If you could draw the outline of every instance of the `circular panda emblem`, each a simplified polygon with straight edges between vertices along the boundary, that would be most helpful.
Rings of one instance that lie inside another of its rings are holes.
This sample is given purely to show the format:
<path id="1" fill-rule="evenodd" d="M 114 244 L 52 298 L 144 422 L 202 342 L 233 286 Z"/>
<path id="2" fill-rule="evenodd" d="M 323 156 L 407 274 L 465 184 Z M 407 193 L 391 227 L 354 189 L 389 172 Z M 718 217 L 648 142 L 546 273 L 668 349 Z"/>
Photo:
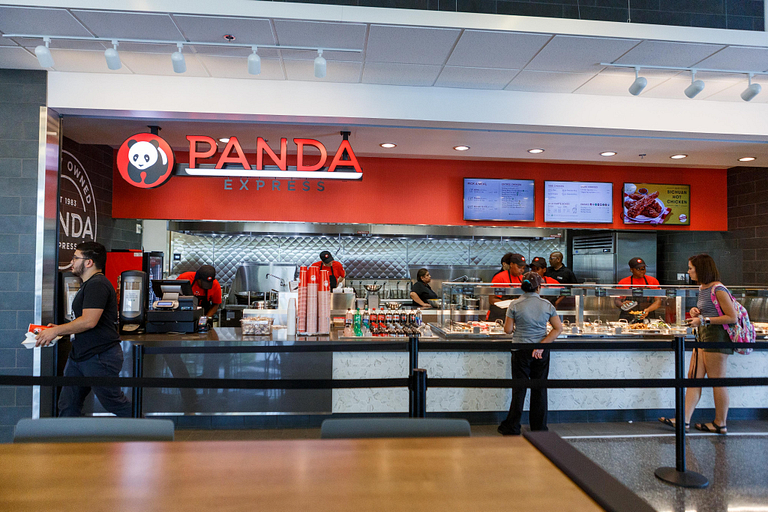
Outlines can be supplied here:
<path id="1" fill-rule="evenodd" d="M 128 138 L 119 148 L 117 156 L 117 165 L 122 178 L 132 185 L 141 188 L 155 188 L 165 183 L 171 177 L 174 165 L 174 156 L 169 144 L 159 136 L 149 133 L 140 133 Z"/>

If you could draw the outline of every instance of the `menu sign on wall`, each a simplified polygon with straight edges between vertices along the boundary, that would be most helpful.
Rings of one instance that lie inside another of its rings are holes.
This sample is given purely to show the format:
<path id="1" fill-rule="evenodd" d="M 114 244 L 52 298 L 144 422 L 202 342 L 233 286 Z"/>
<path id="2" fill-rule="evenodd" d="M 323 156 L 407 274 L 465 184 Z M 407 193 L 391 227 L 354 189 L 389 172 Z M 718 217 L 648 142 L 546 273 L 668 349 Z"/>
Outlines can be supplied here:
<path id="1" fill-rule="evenodd" d="M 464 220 L 519 221 L 534 221 L 534 180 L 483 179 L 464 179 Z"/>
<path id="2" fill-rule="evenodd" d="M 545 181 L 545 222 L 596 223 L 613 223 L 613 184 L 598 182 L 581 182 Z"/>
<path id="3" fill-rule="evenodd" d="M 625 224 L 674 225 L 690 225 L 690 185 L 651 184 L 645 183 L 624 183 L 622 199 L 623 207 L 623 220 Z"/>

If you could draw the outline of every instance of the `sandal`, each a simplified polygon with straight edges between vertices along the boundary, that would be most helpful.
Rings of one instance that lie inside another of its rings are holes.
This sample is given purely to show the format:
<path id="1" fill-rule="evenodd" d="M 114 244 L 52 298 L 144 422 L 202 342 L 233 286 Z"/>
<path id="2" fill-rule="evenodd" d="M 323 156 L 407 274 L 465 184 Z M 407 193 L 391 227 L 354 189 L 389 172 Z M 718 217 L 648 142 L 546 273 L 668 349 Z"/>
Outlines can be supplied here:
<path id="1" fill-rule="evenodd" d="M 673 428 L 676 428 L 676 422 L 674 418 L 669 418 L 661 417 L 657 420 L 664 424 Z M 689 433 L 690 427 L 690 423 L 685 423 L 685 431 Z"/>
<path id="2" fill-rule="evenodd" d="M 720 426 L 713 421 L 709 423 L 698 423 L 693 426 L 698 430 L 705 432 L 709 432 L 718 434 L 723 435 L 727 434 L 727 425 Z M 712 428 L 709 427 L 711 424 Z"/>

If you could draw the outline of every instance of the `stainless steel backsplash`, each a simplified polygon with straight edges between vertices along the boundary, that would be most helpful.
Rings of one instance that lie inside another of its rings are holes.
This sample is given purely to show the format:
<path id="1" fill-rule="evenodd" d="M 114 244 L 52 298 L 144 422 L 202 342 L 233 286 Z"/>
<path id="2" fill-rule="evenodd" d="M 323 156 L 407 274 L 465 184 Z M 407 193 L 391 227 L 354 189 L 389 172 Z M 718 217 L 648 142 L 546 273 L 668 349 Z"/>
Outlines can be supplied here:
<path id="1" fill-rule="evenodd" d="M 563 239 L 538 239 L 503 238 L 491 239 L 469 238 L 439 238 L 384 236 L 366 237 L 342 235 L 239 235 L 223 234 L 202 235 L 171 232 L 170 274 L 175 276 L 183 272 L 195 270 L 204 264 L 213 265 L 217 271 L 217 279 L 224 285 L 231 283 L 238 266 L 245 261 L 272 262 L 288 262 L 300 265 L 309 265 L 319 260 L 319 252 L 327 250 L 344 265 L 348 279 L 410 279 L 409 266 L 451 265 L 472 266 L 500 265 L 500 258 L 507 252 L 520 253 L 529 259 L 536 256 L 548 257 L 552 251 L 566 252 Z"/>

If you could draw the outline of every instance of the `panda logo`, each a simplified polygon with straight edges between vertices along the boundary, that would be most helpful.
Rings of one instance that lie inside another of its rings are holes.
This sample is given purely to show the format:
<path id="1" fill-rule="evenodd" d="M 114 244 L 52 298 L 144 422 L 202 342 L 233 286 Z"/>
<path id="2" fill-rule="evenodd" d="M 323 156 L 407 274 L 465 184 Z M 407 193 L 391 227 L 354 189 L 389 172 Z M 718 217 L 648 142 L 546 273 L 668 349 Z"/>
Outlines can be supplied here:
<path id="1" fill-rule="evenodd" d="M 165 183 L 171 177 L 173 166 L 173 153 L 167 142 L 158 136 L 147 133 L 141 133 L 128 138 L 121 146 L 118 152 L 117 163 L 121 176 L 131 185 L 141 188 L 155 188 Z"/>

